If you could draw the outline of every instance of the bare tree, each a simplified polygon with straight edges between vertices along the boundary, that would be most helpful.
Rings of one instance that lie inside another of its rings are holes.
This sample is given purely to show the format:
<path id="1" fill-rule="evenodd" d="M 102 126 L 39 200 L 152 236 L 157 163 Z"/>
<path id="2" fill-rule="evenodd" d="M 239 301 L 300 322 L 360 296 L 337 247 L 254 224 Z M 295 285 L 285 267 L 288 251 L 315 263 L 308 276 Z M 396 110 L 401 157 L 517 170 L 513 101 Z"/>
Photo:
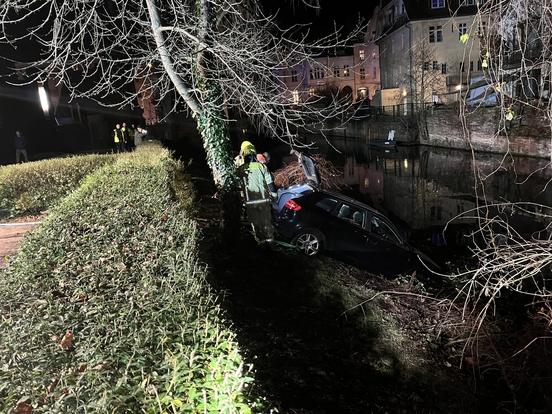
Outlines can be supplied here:
<path id="1" fill-rule="evenodd" d="M 476 344 L 477 335 L 487 317 L 494 315 L 497 303 L 509 293 L 524 295 L 532 300 L 536 308 L 551 309 L 552 295 L 548 282 L 552 274 L 552 207 L 526 201 L 516 202 L 489 200 L 485 191 L 487 179 L 504 165 L 487 175 L 478 170 L 475 163 L 476 154 L 472 147 L 476 207 L 458 217 L 474 219 L 479 225 L 472 235 L 472 253 L 477 265 L 469 269 L 458 272 L 450 277 L 462 283 L 457 298 L 464 301 L 464 319 L 473 323 L 472 336 L 465 346 Z M 546 131 L 540 139 L 552 141 L 552 102 L 550 98 L 552 75 L 552 2 L 548 0 L 489 0 L 481 3 L 474 21 L 481 43 L 481 63 L 486 80 L 492 88 L 497 97 L 499 117 L 496 127 L 496 137 L 502 135 L 509 139 L 514 137 L 513 126 L 522 124 L 525 117 L 535 124 L 526 126 Z M 538 225 L 539 230 L 528 234 L 512 224 L 510 218 L 515 215 L 522 216 Z M 479 110 L 461 105 L 460 109 L 466 141 L 471 144 L 466 118 L 468 112 Z M 541 312 L 540 317 L 547 318 L 548 328 L 552 323 L 552 312 Z M 549 170 L 552 166 L 552 151 L 549 162 L 540 169 Z M 542 188 L 543 192 L 550 191 L 549 180 Z M 507 153 L 503 158 L 504 164 L 511 159 Z"/>
<path id="2" fill-rule="evenodd" d="M 1 39 L 12 44 L 28 41 L 40 46 L 42 56 L 26 68 L 32 82 L 53 79 L 65 86 L 73 97 L 93 98 L 104 104 L 123 106 L 135 103 L 137 97 L 153 94 L 161 100 L 169 98 L 174 102 L 173 109 L 185 108 L 196 121 L 214 180 L 222 194 L 232 194 L 236 184 L 228 134 L 226 114 L 237 112 L 253 120 L 256 126 L 274 136 L 293 144 L 298 129 L 308 127 L 313 120 L 332 116 L 343 109 L 321 108 L 317 102 L 297 106 L 290 100 L 283 81 L 287 68 L 301 62 L 314 62 L 313 57 L 331 47 L 344 46 L 349 38 L 338 40 L 335 34 L 305 46 L 296 28 L 280 29 L 272 16 L 265 16 L 257 2 L 249 0 L 104 0 L 81 1 L 77 0 L 6 0 L 0 6 Z M 128 86 L 138 79 L 148 80 L 135 83 L 141 87 L 137 92 Z M 317 6 L 317 2 L 307 1 L 308 5 Z"/>

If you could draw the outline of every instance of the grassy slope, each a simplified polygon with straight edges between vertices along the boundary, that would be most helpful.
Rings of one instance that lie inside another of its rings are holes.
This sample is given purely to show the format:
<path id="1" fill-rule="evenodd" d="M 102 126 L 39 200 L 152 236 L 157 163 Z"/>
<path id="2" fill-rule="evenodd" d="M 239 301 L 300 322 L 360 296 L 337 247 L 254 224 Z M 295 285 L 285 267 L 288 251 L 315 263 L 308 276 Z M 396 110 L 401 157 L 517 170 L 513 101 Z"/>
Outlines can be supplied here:
<path id="1" fill-rule="evenodd" d="M 35 412 L 165 412 L 249 412 L 255 404 L 248 404 L 244 389 L 252 381 L 242 360 L 233 333 L 226 329 L 213 295 L 204 279 L 205 268 L 197 263 L 197 224 L 189 217 L 192 195 L 185 177 L 176 173 L 176 166 L 166 151 L 156 147 L 147 147 L 121 157 L 115 164 L 104 167 L 87 178 L 82 186 L 51 211 L 47 219 L 26 241 L 17 257 L 0 281 L 0 412 L 8 412 L 22 396 L 28 398 L 19 406 L 32 405 Z M 63 342 L 67 332 L 71 332 L 74 340 Z"/>
<path id="2" fill-rule="evenodd" d="M 83 178 L 98 168 L 106 164 L 112 163 L 115 159 L 115 155 L 99 155 L 95 154 L 62 158 L 57 158 L 21 164 L 4 166 L 0 167 L 0 216 L 13 216 L 38 213 L 50 207 L 77 187 Z"/>

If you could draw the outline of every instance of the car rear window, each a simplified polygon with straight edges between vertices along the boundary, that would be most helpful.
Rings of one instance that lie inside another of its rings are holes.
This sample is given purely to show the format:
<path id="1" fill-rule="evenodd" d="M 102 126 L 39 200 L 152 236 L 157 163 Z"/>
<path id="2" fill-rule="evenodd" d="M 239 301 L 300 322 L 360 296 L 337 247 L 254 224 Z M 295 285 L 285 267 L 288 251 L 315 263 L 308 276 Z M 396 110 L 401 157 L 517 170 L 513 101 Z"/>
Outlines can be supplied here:
<path id="1" fill-rule="evenodd" d="M 324 198 L 315 203 L 315 206 L 320 208 L 328 213 L 332 211 L 338 203 L 337 200 L 329 198 Z"/>

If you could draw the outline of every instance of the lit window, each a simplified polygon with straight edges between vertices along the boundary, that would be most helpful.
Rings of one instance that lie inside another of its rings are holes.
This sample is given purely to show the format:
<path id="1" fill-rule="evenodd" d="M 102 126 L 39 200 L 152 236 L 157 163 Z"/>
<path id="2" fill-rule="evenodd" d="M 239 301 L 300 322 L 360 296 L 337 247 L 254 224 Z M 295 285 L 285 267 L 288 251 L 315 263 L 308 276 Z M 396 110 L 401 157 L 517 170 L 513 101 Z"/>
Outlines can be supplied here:
<path id="1" fill-rule="evenodd" d="M 292 70 L 291 73 L 291 80 L 292 82 L 296 82 L 298 81 L 297 70 Z"/>
<path id="2" fill-rule="evenodd" d="M 299 103 L 299 92 L 296 90 L 295 89 L 292 93 L 292 96 L 293 102 L 296 105 L 300 104 Z"/>
<path id="3" fill-rule="evenodd" d="M 360 60 L 364 60 L 365 58 L 365 50 L 361 49 L 359 52 L 359 56 Z"/>
<path id="4" fill-rule="evenodd" d="M 360 79 L 364 79 L 366 78 L 365 73 L 365 69 L 366 68 L 362 67 L 360 69 Z"/>
<path id="5" fill-rule="evenodd" d="M 443 8 L 445 7 L 445 0 L 432 0 L 431 3 L 432 9 Z"/>
<path id="6" fill-rule="evenodd" d="M 314 88 L 309 88 L 308 92 L 309 94 L 309 96 L 314 96 L 315 91 Z"/>
<path id="7" fill-rule="evenodd" d="M 349 77 L 350 73 L 349 69 L 349 65 L 344 65 L 344 71 L 343 69 L 344 77 Z"/>

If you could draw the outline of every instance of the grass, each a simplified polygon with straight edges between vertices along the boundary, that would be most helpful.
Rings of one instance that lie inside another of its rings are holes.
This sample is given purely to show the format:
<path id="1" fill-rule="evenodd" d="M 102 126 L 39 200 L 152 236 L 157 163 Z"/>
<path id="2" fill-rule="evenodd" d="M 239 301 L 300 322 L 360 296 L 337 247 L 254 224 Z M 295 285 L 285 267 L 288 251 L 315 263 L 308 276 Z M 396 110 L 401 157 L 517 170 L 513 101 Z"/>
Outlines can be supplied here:
<path id="1" fill-rule="evenodd" d="M 192 218 L 193 194 L 189 183 L 167 151 L 156 146 L 144 146 L 134 153 L 121 156 L 114 164 L 103 167 L 86 178 L 81 186 L 52 210 L 42 225 L 30 235 L 0 281 L 0 412 L 25 412 L 32 407 L 34 413 L 58 412 L 63 413 L 243 413 L 263 411 L 257 400 L 251 402 L 247 392 L 253 384 L 249 366 L 243 361 L 233 333 L 227 327 L 215 298 L 205 279 L 206 268 L 198 262 L 198 231 Z"/>
<path id="2" fill-rule="evenodd" d="M 21 164 L 4 166 L 0 167 L 0 217 L 39 213 L 49 208 L 77 187 L 83 178 L 101 166 L 114 162 L 115 155 L 99 155 L 95 154 L 43 160 Z"/>

